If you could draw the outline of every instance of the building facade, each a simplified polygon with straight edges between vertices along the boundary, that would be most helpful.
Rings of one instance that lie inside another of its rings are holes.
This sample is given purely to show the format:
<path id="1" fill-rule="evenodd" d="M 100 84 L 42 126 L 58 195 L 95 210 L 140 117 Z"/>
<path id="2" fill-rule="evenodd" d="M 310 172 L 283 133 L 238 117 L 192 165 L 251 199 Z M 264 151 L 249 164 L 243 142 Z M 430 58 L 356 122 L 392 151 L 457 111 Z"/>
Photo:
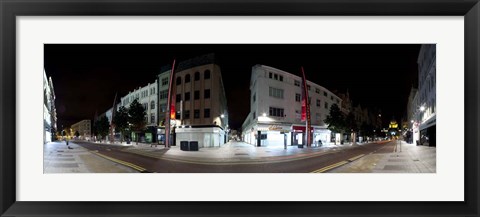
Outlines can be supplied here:
<path id="1" fill-rule="evenodd" d="M 302 94 L 301 84 L 302 78 L 287 72 L 271 67 L 263 65 L 256 65 L 252 67 L 250 86 L 250 111 L 242 126 L 242 140 L 250 144 L 258 146 L 274 146 L 285 147 L 291 145 L 302 145 L 305 135 L 305 121 L 301 122 L 301 108 Z M 340 108 L 342 103 L 341 99 L 330 91 L 323 87 L 310 81 L 307 81 L 307 88 L 309 97 L 308 101 L 310 105 L 311 121 L 313 132 L 313 144 L 316 145 L 323 143 L 331 142 L 331 133 L 324 121 L 329 113 L 330 105 L 337 104 Z"/>
<path id="2" fill-rule="evenodd" d="M 418 89 L 413 98 L 413 102 L 410 109 L 412 128 L 415 142 L 418 142 L 419 145 L 436 146 L 436 44 L 425 44 L 421 46 L 417 63 L 418 63 Z"/>
<path id="3" fill-rule="evenodd" d="M 175 69 L 175 76 L 173 80 L 174 93 L 172 97 L 175 102 L 175 119 L 171 122 L 174 127 L 175 143 L 178 147 L 181 141 L 199 141 L 199 147 L 218 147 L 226 142 L 226 132 L 228 132 L 228 117 L 227 102 L 220 67 L 216 64 L 214 54 L 208 54 L 180 62 Z M 160 126 L 158 133 L 160 141 L 165 134 L 164 130 L 162 131 L 164 124 L 167 107 L 167 100 L 169 81 L 171 71 L 171 67 L 163 67 L 164 71 L 159 74 L 157 81 L 159 93 L 158 98 L 158 114 Z"/>
<path id="4" fill-rule="evenodd" d="M 45 70 L 44 69 L 43 78 L 43 92 L 44 100 L 43 109 L 44 129 L 43 140 L 44 144 L 52 141 L 56 140 L 57 125 L 57 121 L 55 105 L 55 94 L 51 77 L 47 78 Z"/>
<path id="5" fill-rule="evenodd" d="M 75 135 L 77 131 L 79 134 L 78 138 L 76 139 L 89 140 L 91 139 L 92 132 L 91 134 L 91 120 L 83 120 L 74 124 L 70 127 Z"/>

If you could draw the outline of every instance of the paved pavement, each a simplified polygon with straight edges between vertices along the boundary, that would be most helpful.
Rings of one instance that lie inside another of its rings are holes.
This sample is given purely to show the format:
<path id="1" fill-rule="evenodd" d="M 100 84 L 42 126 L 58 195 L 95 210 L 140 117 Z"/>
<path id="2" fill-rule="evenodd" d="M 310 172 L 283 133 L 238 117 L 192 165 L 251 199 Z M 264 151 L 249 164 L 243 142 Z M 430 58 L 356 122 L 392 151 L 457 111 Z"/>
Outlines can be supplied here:
<path id="1" fill-rule="evenodd" d="M 328 171 L 332 173 L 436 173 L 436 147 L 418 146 L 414 144 L 409 144 L 403 141 L 397 143 L 396 149 L 391 153 L 373 153 L 365 156 L 353 162 Z"/>
<path id="2" fill-rule="evenodd" d="M 70 141 L 69 144 L 70 148 L 63 142 L 57 142 L 44 143 L 44 161 L 43 163 L 44 173 L 126 173 L 139 172 L 129 167 L 125 166 L 118 162 L 111 161 L 99 156 L 94 152 L 92 152 Z"/>

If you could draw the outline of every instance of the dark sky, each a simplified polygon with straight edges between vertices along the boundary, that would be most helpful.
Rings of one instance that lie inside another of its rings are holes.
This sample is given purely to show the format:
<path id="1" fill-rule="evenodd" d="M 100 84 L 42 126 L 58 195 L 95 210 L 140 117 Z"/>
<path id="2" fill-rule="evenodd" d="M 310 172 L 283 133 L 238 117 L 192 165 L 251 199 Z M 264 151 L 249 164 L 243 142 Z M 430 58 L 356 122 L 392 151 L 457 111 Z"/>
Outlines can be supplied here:
<path id="1" fill-rule="evenodd" d="M 411 87 L 417 83 L 417 59 L 420 45 L 414 44 L 383 45 L 353 44 L 338 45 L 330 44 L 183 44 L 176 45 L 156 44 L 113 44 L 109 45 L 97 44 L 88 45 L 82 44 L 45 44 L 44 61 L 47 76 L 52 76 L 56 95 L 56 103 L 58 122 L 58 127 L 66 127 L 83 119 L 93 119 L 95 112 L 102 113 L 112 106 L 116 91 L 121 97 L 137 87 L 153 82 L 161 67 L 171 63 L 174 58 L 180 61 L 208 53 L 214 53 L 221 68 L 230 118 L 230 125 L 233 129 L 240 128 L 249 111 L 249 82 L 252 65 L 263 64 L 295 74 L 300 76 L 300 66 L 304 67 L 307 79 L 328 89 L 344 92 L 348 89 L 355 106 L 359 103 L 362 107 L 377 108 L 382 110 L 383 117 L 387 119 L 394 117 L 399 120 L 405 112 L 408 95 Z"/>

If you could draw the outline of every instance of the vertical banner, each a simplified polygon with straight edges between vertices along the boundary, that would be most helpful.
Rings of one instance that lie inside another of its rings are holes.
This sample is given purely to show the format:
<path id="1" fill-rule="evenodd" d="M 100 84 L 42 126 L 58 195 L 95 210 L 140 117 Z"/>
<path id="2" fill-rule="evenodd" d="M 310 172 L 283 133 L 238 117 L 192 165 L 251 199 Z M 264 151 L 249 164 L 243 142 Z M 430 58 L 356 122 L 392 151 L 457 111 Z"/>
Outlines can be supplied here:
<path id="1" fill-rule="evenodd" d="M 174 87 L 173 82 L 174 75 L 175 59 L 173 61 L 172 68 L 170 74 L 169 85 L 167 99 L 167 111 L 165 117 L 165 148 L 170 147 L 170 121 L 171 119 L 175 119 L 175 109 L 174 102 L 172 99 L 172 95 L 175 94 L 173 88 Z M 172 117 L 172 113 L 173 111 L 173 115 Z"/>
<path id="2" fill-rule="evenodd" d="M 310 107 L 308 93 L 308 88 L 304 71 L 303 66 L 301 67 L 302 75 L 302 121 L 306 121 L 305 136 L 306 134 L 306 146 L 309 147 L 311 146 L 312 135 L 311 134 L 311 126 Z"/>

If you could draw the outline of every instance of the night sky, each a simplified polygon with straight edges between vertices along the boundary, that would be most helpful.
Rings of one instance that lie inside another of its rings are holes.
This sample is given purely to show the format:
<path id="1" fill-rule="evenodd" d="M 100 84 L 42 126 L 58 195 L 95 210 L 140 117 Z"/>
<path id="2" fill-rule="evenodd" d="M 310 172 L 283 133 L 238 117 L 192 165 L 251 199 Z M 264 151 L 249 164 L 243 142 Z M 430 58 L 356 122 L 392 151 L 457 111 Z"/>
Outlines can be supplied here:
<path id="1" fill-rule="evenodd" d="M 354 104 L 364 107 L 381 109 L 383 118 L 389 120 L 394 117 L 399 121 L 406 111 L 407 98 L 413 84 L 415 87 L 418 79 L 417 59 L 420 45 L 414 44 L 383 45 L 351 44 L 340 45 L 328 44 L 213 44 L 181 44 L 177 45 L 155 44 L 137 44 L 133 45 L 119 44 L 104 45 L 100 44 L 87 45 L 83 44 L 45 44 L 44 63 L 47 76 L 52 77 L 56 96 L 58 127 L 67 127 L 76 122 L 85 119 L 93 119 L 96 112 L 103 113 L 112 106 L 116 91 L 119 97 L 123 96 L 133 89 L 153 82 L 161 67 L 172 63 L 173 58 L 181 61 L 209 53 L 214 53 L 221 68 L 230 118 L 229 122 L 232 129 L 240 128 L 249 111 L 249 83 L 252 65 L 262 64 L 300 75 L 300 66 L 304 67 L 307 79 L 328 89 L 344 92 L 348 89 Z"/>

